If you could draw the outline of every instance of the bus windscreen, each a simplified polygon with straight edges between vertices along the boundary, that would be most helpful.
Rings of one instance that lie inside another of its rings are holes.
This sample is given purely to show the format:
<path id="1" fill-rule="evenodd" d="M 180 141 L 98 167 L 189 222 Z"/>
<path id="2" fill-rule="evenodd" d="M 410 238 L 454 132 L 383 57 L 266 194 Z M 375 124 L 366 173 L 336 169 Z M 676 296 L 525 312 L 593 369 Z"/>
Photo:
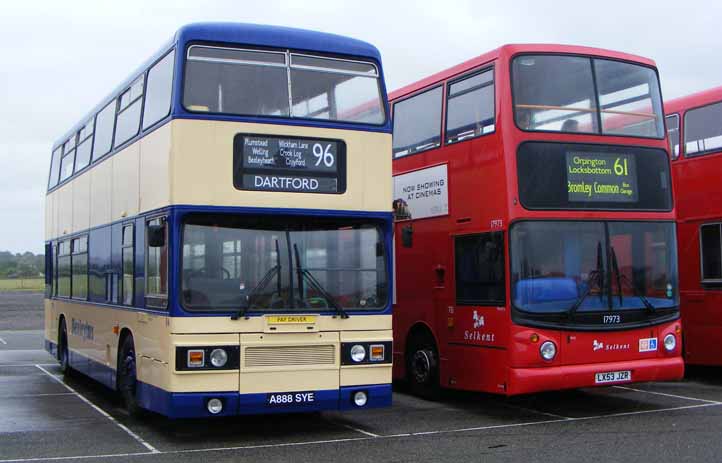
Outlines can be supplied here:
<path id="1" fill-rule="evenodd" d="M 672 207 L 672 200 L 668 159 L 664 150 L 627 146 L 592 145 L 537 142 L 529 142 L 521 145 L 517 155 L 518 184 L 521 203 L 527 209 L 565 210 L 563 209 L 669 211 Z"/>

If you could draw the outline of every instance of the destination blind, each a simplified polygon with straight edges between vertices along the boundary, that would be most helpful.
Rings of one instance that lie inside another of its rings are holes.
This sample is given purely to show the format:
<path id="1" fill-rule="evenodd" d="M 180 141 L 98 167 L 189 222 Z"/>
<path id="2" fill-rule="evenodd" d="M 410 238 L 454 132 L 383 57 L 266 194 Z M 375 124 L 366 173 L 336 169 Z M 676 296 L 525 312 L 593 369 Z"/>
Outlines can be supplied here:
<path id="1" fill-rule="evenodd" d="M 315 139 L 310 138 L 239 134 L 234 141 L 234 184 L 237 189 L 248 190 L 338 194 L 345 192 L 345 143 L 339 140 Z"/>
<path id="2" fill-rule="evenodd" d="M 567 192 L 569 201 L 580 202 L 636 202 L 638 198 L 638 187 L 635 157 L 629 155 L 611 153 L 571 151 L 566 153 Z"/>
<path id="3" fill-rule="evenodd" d="M 667 211 L 672 209 L 671 181 L 669 173 L 669 158 L 665 151 L 657 148 L 590 144 L 542 142 L 524 142 L 517 150 L 517 164 L 519 200 L 524 208 L 542 210 L 628 210 Z"/>

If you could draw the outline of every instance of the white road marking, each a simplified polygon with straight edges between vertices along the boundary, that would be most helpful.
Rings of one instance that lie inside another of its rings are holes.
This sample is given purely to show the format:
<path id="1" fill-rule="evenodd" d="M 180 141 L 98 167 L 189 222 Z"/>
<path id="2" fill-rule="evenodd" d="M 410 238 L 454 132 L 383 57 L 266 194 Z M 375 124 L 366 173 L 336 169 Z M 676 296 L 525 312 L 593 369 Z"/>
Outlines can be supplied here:
<path id="1" fill-rule="evenodd" d="M 67 456 L 59 457 L 43 457 L 25 458 L 0 460 L 0 463 L 19 463 L 24 462 L 47 461 L 81 460 L 92 459 L 117 458 L 126 457 L 150 455 L 156 454 L 153 452 L 139 452 L 137 453 L 102 454 L 98 455 L 79 456 L 65 457 Z"/>
<path id="2" fill-rule="evenodd" d="M 216 452 L 247 450 L 270 448 L 289 447 L 334 444 L 349 442 L 356 442 L 380 439 L 392 439 L 439 434 L 447 434 L 509 428 L 581 421 L 597 420 L 602 419 L 682 410 L 718 406 L 722 405 L 722 403 L 705 403 L 700 404 L 652 410 L 625 412 L 591 416 L 519 423 L 514 423 L 455 429 L 407 433 L 373 437 L 363 437 L 322 440 L 299 442 L 275 443 L 241 446 L 161 451 L 115 454 L 57 457 L 43 457 L 19 459 L 0 460 L 0 463 L 45 461 L 49 460 L 98 459 L 139 456 L 158 454 L 173 454 L 177 455 Z"/>
<path id="3" fill-rule="evenodd" d="M 0 368 L 3 367 L 32 367 L 34 368 L 39 365 L 40 366 L 56 366 L 59 364 L 57 363 L 53 363 L 43 364 L 45 363 L 37 364 L 15 364 L 10 363 L 6 364 L 0 364 Z"/>
<path id="4" fill-rule="evenodd" d="M 4 339 L 0 337 L 0 343 L 5 344 L 3 345 L 7 345 L 7 343 Z"/>
<path id="5" fill-rule="evenodd" d="M 526 411 L 531 413 L 543 415 L 555 418 L 562 419 L 571 419 L 571 417 L 567 417 L 565 416 L 552 413 L 529 408 L 517 405 L 505 403 L 504 405 L 510 408 Z"/>
<path id="6" fill-rule="evenodd" d="M 367 436 L 376 438 L 381 436 L 357 427 L 351 425 L 335 419 L 323 418 L 324 420 L 329 422 L 335 425 L 343 427 L 365 435 Z"/>
<path id="7" fill-rule="evenodd" d="M 49 396 L 61 396 L 74 395 L 73 393 L 69 392 L 65 393 L 44 393 L 32 394 L 10 395 L 6 395 L 2 397 L 5 398 L 10 398 L 12 399 L 19 398 L 44 397 Z"/>
<path id="8" fill-rule="evenodd" d="M 672 394 L 639 389 L 623 386 L 614 386 L 615 388 L 620 389 L 650 394 L 681 399 L 685 400 L 705 402 L 711 404 L 722 404 L 722 402 L 710 400 L 691 397 Z"/>
<path id="9" fill-rule="evenodd" d="M 120 423 L 113 417 L 79 393 L 60 379 L 39 365 L 35 366 L 51 378 L 64 386 L 68 390 L 109 420 L 115 424 L 130 436 L 153 453 L 159 453 L 159 451 L 127 427 L 121 423 Z"/>

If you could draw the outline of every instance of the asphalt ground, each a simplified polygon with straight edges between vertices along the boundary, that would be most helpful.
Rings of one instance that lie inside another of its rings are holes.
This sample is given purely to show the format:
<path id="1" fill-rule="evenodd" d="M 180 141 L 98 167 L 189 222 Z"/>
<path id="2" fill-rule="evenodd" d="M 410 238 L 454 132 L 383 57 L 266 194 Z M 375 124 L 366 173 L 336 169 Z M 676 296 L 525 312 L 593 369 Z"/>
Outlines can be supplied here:
<path id="1" fill-rule="evenodd" d="M 229 419 L 172 421 L 152 414 L 137 420 L 127 415 L 112 392 L 82 376 L 62 377 L 55 361 L 41 349 L 42 333 L 38 324 L 28 331 L 24 317 L 17 317 L 20 329 L 4 325 L 0 332 L 0 462 L 23 461 L 183 462 L 212 460 L 217 463 L 229 461 L 378 462 L 570 461 L 610 462 L 623 461 L 719 461 L 722 457 L 722 368 L 691 369 L 685 381 L 566 391 L 511 398 L 475 393 L 446 392 L 441 400 L 432 402 L 410 396 L 399 385 L 392 408 L 342 413 L 329 412 L 301 415 L 275 415 L 242 417 Z M 34 306 L 37 295 L 16 296 L 11 299 L 25 304 L 27 310 L 43 310 Z M 7 303 L 0 294 L 0 324 L 5 320 Z"/>

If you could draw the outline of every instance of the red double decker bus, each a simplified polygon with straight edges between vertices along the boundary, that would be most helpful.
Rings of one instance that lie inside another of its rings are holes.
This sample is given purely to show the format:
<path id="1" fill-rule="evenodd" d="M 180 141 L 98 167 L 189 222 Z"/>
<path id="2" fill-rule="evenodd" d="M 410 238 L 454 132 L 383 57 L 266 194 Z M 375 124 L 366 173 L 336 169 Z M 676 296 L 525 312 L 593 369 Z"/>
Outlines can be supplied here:
<path id="1" fill-rule="evenodd" d="M 507 45 L 391 93 L 394 118 L 393 151 L 396 273 L 394 377 L 408 379 L 414 392 L 431 397 L 442 387 L 513 395 L 538 391 L 682 378 L 684 365 L 681 357 L 675 216 L 660 89 L 654 61 L 636 56 L 586 47 L 542 45 Z"/>
<path id="2" fill-rule="evenodd" d="M 719 345 L 722 334 L 722 232 L 722 185 L 718 174 L 722 171 L 722 87 L 712 89 L 665 102 L 665 108 L 672 161 L 672 170 L 677 212 L 679 244 L 680 292 L 684 333 L 684 355 L 686 363 L 701 365 L 722 365 L 722 350 Z"/>

